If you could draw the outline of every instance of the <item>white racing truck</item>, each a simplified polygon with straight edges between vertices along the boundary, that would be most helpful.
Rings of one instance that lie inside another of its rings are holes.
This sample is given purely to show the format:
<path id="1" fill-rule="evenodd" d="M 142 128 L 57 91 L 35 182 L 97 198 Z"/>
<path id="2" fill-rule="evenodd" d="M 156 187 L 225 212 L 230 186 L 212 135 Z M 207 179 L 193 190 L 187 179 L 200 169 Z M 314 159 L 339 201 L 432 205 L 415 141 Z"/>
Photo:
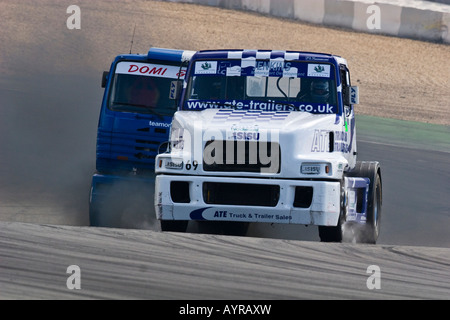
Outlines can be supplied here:
<path id="1" fill-rule="evenodd" d="M 362 243 L 376 243 L 379 234 L 382 199 L 381 171 L 378 161 L 357 162 L 354 104 L 358 103 L 358 88 L 351 85 L 346 60 L 339 56 L 317 53 L 290 51 L 244 50 L 210 50 L 197 52 L 190 61 L 181 92 L 179 107 L 173 118 L 168 149 L 156 157 L 155 209 L 163 231 L 186 231 L 188 221 L 199 220 L 199 224 L 221 226 L 234 230 L 244 230 L 249 223 L 269 223 L 317 225 L 321 241 L 330 242 L 350 241 Z"/>

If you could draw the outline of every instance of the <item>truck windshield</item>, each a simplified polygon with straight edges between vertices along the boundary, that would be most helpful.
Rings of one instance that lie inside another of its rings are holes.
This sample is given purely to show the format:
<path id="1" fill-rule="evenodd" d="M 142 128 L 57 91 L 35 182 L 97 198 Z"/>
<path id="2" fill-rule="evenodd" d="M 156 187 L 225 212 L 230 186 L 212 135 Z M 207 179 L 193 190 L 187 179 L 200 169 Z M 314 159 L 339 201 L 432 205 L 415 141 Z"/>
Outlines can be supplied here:
<path id="1" fill-rule="evenodd" d="M 108 105 L 109 109 L 115 111 L 151 114 L 155 114 L 163 116 L 172 116 L 176 109 L 176 100 L 170 98 L 170 89 L 173 81 L 177 81 L 180 68 L 176 66 L 122 61 L 117 64 L 112 82 Z"/>
<path id="2" fill-rule="evenodd" d="M 303 111 L 313 113 L 322 113 L 326 114 L 337 113 L 337 94 L 334 68 L 333 64 L 278 60 L 254 60 L 250 61 L 236 60 L 219 60 L 215 61 L 196 61 L 190 77 L 183 105 L 183 110 L 200 110 L 212 108 L 230 108 L 244 110 L 283 111 Z"/>

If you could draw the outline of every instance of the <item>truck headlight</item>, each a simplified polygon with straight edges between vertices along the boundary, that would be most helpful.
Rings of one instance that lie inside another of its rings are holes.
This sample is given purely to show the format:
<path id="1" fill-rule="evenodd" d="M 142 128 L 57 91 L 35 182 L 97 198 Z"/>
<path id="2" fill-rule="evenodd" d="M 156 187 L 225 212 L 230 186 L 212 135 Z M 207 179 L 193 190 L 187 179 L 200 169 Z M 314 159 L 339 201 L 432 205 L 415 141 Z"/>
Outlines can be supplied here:
<path id="1" fill-rule="evenodd" d="M 181 170 L 183 169 L 183 163 L 182 159 L 177 159 L 167 158 L 165 159 L 164 160 L 164 166 L 166 169 Z"/>
<path id="2" fill-rule="evenodd" d="M 301 166 L 300 171 L 302 174 L 309 175 L 318 175 L 322 173 L 329 174 L 331 171 L 331 164 L 327 163 L 303 163 Z"/>
<path id="3" fill-rule="evenodd" d="M 321 170 L 321 165 L 319 164 L 312 164 L 306 163 L 301 165 L 301 173 L 304 174 L 312 174 L 310 175 L 320 174 Z"/>
<path id="4" fill-rule="evenodd" d="M 183 160 L 179 158 L 165 157 L 158 156 L 157 158 L 156 165 L 157 169 L 164 169 L 162 168 L 173 170 L 182 170 L 184 166 Z"/>

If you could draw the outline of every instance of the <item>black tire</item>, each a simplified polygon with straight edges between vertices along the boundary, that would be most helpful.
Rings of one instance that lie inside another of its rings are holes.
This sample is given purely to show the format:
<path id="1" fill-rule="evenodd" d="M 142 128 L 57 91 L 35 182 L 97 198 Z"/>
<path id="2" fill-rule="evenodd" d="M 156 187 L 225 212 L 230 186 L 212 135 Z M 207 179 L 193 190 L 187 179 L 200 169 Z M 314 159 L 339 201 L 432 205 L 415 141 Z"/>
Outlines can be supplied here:
<path id="1" fill-rule="evenodd" d="M 319 226 L 319 233 L 320 241 L 323 242 L 342 242 L 343 236 L 343 232 L 342 225 L 343 225 L 340 221 L 337 226 Z"/>
<path id="2" fill-rule="evenodd" d="M 89 205 L 89 225 L 92 227 L 120 228 L 126 227 L 121 223 L 121 216 L 124 210 L 124 207 L 122 203 L 118 203 L 114 198 L 110 193 L 100 199 L 99 198 L 93 199 L 92 192 L 92 187 L 91 190 Z M 119 199 L 117 196 L 115 199 Z"/>
<path id="3" fill-rule="evenodd" d="M 161 227 L 161 231 L 166 232 L 186 232 L 188 224 L 188 221 L 180 220 L 161 220 L 160 223 Z"/>
<path id="4" fill-rule="evenodd" d="M 366 177 L 370 179 L 368 199 L 367 209 L 366 224 L 364 225 L 356 225 L 354 229 L 355 241 L 358 243 L 364 243 L 375 244 L 378 238 L 380 231 L 380 222 L 382 210 L 382 189 L 381 170 L 378 162 L 373 161 L 371 162 L 362 161 L 357 163 L 354 170 L 350 171 L 348 176 L 357 177 Z"/>
<path id="5" fill-rule="evenodd" d="M 89 207 L 89 218 L 91 227 L 96 227 L 119 228 L 125 228 L 120 221 L 120 210 L 113 210 L 109 208 L 104 208 L 103 206 L 99 206 L 91 204 Z"/>
<path id="6" fill-rule="evenodd" d="M 100 222 L 97 220 L 99 220 L 98 216 L 98 212 L 96 208 L 92 205 L 90 205 L 89 208 L 89 226 L 94 227 L 100 227 Z"/>
<path id="7" fill-rule="evenodd" d="M 378 162 L 358 161 L 354 169 L 346 175 L 350 177 L 365 177 L 370 179 L 368 199 L 367 209 L 366 224 L 362 225 L 354 223 L 345 222 L 345 204 L 341 203 L 341 215 L 337 226 L 319 226 L 319 237 L 322 242 L 351 242 L 375 244 L 378 238 L 380 230 L 380 223 L 382 204 L 382 191 L 381 170 Z"/>
<path id="8" fill-rule="evenodd" d="M 341 203 L 341 212 L 337 226 L 319 226 L 318 228 L 320 240 L 322 242 L 342 242 L 343 238 L 343 232 L 344 234 L 343 226 L 345 222 L 344 211 L 344 205 L 345 204 Z M 343 199 L 343 191 L 342 182 L 341 185 L 341 199 Z"/>
<path id="9" fill-rule="evenodd" d="M 136 180 L 132 182 L 120 181 L 103 185 L 100 193 L 95 196 L 92 194 L 93 188 L 91 187 L 89 199 L 89 218 L 90 226 L 97 227 L 136 229 L 152 229 L 157 220 L 153 208 L 154 204 L 152 196 L 154 192 L 153 185 Z"/>
<path id="10" fill-rule="evenodd" d="M 89 226 L 94 227 L 100 227 L 101 225 L 100 218 L 99 209 L 94 200 L 92 194 L 92 188 L 91 186 L 89 197 Z"/>

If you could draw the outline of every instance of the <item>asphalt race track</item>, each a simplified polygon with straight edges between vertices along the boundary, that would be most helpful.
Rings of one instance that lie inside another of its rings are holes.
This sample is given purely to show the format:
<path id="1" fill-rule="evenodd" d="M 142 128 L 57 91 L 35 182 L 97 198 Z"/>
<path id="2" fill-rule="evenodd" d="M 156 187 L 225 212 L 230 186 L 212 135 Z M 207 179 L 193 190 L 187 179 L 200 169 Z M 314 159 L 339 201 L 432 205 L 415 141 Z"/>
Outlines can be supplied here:
<path id="1" fill-rule="evenodd" d="M 450 168 L 450 149 L 436 147 L 432 138 L 409 143 L 393 133 L 386 136 L 369 134 L 369 126 L 363 125 L 358 132 L 358 160 L 379 160 L 382 167 L 383 191 L 383 212 L 380 237 L 377 245 L 335 244 L 319 243 L 316 227 L 294 226 L 252 225 L 246 238 L 194 233 L 161 233 L 156 223 L 143 230 L 88 228 L 87 204 L 91 177 L 95 167 L 95 142 L 99 108 L 102 97 L 100 70 L 107 69 L 111 60 L 119 51 L 104 56 L 80 57 L 78 49 L 88 50 L 93 44 L 79 41 L 71 34 L 65 34 L 62 40 L 53 43 L 48 30 L 44 35 L 48 41 L 39 47 L 18 47 L 15 55 L 0 55 L 0 67 L 6 70 L 0 77 L 0 234 L 0 299 L 446 299 L 450 299 Z M 69 290 L 66 285 L 69 275 L 66 268 L 75 264 L 81 269 L 81 290 Z M 381 289 L 368 289 L 367 282 L 369 277 L 368 268 L 373 265 L 378 266 L 381 273 Z M 28 18 L 33 22 L 31 13 L 23 10 L 15 23 L 19 30 Z M 76 69 L 92 61 L 103 61 L 95 70 Z M 65 4 L 57 4 L 63 11 L 61 25 L 65 25 Z M 70 73 L 61 61 L 73 64 Z M 57 67 L 49 68 L 51 61 L 58 61 Z M 424 130 L 431 135 L 434 128 Z M 109 30 L 100 30 L 105 37 Z"/>
<path id="2" fill-rule="evenodd" d="M 18 223 L 1 223 L 0 298 L 24 299 L 205 299 L 381 299 L 449 299 L 450 277 L 448 270 L 450 264 L 449 249 L 428 247 L 338 244 L 327 244 L 308 241 L 300 241 L 193 234 L 161 233 L 152 231 L 59 226 L 46 226 Z M 69 290 L 66 285 L 69 275 L 66 268 L 76 264 L 80 269 L 80 289 Z M 372 264 L 380 267 L 380 289 L 368 289 L 367 282 L 371 273 L 366 273 Z"/>

